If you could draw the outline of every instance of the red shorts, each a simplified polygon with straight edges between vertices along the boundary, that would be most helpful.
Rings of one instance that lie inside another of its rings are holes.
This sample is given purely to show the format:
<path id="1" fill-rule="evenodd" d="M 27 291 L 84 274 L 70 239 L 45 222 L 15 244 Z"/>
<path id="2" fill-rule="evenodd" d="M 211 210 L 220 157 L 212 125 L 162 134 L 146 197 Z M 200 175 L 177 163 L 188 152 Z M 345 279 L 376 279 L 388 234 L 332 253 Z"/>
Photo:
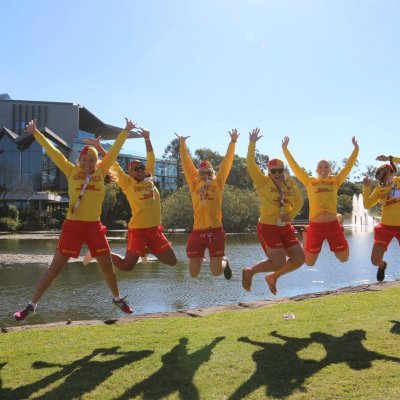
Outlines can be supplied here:
<path id="1" fill-rule="evenodd" d="M 257 232 L 258 238 L 265 253 L 267 248 L 275 249 L 282 248 L 286 249 L 300 243 L 296 235 L 294 227 L 290 224 L 283 226 L 279 226 L 270 224 L 266 224 L 258 223 L 257 228 Z"/>
<path id="2" fill-rule="evenodd" d="M 342 225 L 336 220 L 330 222 L 324 223 L 320 223 L 310 222 L 307 228 L 306 248 L 304 249 L 309 253 L 316 254 L 320 253 L 322 245 L 324 240 L 328 240 L 329 245 L 332 252 L 339 252 L 344 251 L 348 248 L 348 244 L 344 234 L 344 229 Z"/>
<path id="3" fill-rule="evenodd" d="M 63 224 L 61 234 L 58 243 L 57 248 L 64 256 L 77 258 L 79 256 L 82 245 L 84 242 L 88 247 L 93 257 L 103 256 L 110 253 L 110 248 L 106 236 L 107 228 L 99 221 L 79 221 L 65 220 Z"/>
<path id="4" fill-rule="evenodd" d="M 163 233 L 163 226 L 158 226 L 154 227 L 144 228 L 128 229 L 128 236 L 127 251 L 141 257 L 145 256 L 145 246 L 149 249 L 152 254 L 159 254 L 165 252 L 171 248 L 171 244 L 168 240 Z"/>
<path id="5" fill-rule="evenodd" d="M 400 226 L 393 226 L 381 224 L 378 224 L 374 229 L 374 245 L 378 245 L 379 246 L 384 247 L 385 251 L 387 250 L 389 244 L 395 236 L 398 241 L 400 245 Z"/>
<path id="6" fill-rule="evenodd" d="M 205 254 L 205 249 L 208 248 L 210 257 L 220 257 L 224 256 L 225 244 L 225 230 L 221 227 L 209 229 L 199 230 L 193 230 L 188 239 L 186 250 L 187 256 L 189 258 L 204 258 Z"/>

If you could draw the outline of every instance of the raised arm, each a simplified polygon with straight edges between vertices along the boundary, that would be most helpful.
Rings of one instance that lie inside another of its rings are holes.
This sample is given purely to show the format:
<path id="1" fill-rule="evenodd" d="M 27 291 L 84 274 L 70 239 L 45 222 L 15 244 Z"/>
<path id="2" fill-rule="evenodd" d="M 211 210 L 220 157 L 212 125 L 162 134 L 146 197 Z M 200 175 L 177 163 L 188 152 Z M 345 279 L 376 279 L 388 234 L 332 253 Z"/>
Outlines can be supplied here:
<path id="1" fill-rule="evenodd" d="M 186 145 L 186 140 L 190 137 L 188 136 L 184 137 L 175 133 L 179 141 L 180 145 L 180 154 L 183 171 L 187 182 L 190 188 L 192 188 L 194 184 L 196 178 L 198 174 L 196 167 L 195 167 L 191 158 L 188 153 Z"/>
<path id="2" fill-rule="evenodd" d="M 256 187 L 261 187 L 266 184 L 267 178 L 261 170 L 257 164 L 255 158 L 255 154 L 256 142 L 263 136 L 258 134 L 260 133 L 260 128 L 255 128 L 249 134 L 249 143 L 247 155 L 247 168 L 248 172 Z"/>
<path id="3" fill-rule="evenodd" d="M 114 143 L 101 162 L 99 167 L 103 172 L 104 175 L 111 166 L 116 159 L 124 143 L 127 138 L 129 133 L 132 129 L 136 128 L 136 124 L 131 120 L 125 117 L 126 123 L 125 127 L 118 136 Z"/>
<path id="4" fill-rule="evenodd" d="M 35 121 L 32 119 L 26 127 L 26 132 L 34 136 L 34 137 L 38 142 L 46 151 L 49 156 L 58 168 L 68 177 L 70 174 L 74 166 L 50 141 L 37 129 Z"/>
<path id="5" fill-rule="evenodd" d="M 153 176 L 155 173 L 155 157 L 152 145 L 150 138 L 150 131 L 140 128 L 137 133 L 143 137 L 145 142 L 146 148 L 147 157 L 146 166 L 146 170 L 150 172 Z"/>
<path id="6" fill-rule="evenodd" d="M 377 157 L 376 160 L 383 161 L 392 161 L 394 163 L 400 163 L 400 157 L 390 156 L 381 155 Z"/>
<path id="7" fill-rule="evenodd" d="M 283 152 L 287 160 L 289 165 L 293 172 L 296 177 L 306 186 L 308 185 L 310 179 L 308 174 L 303 168 L 299 166 L 288 149 L 288 145 L 290 140 L 288 136 L 285 136 L 283 140 L 282 141 L 282 146 Z"/>
<path id="8" fill-rule="evenodd" d="M 352 143 L 354 147 L 354 149 L 352 153 L 346 163 L 344 167 L 337 175 L 338 184 L 340 185 L 345 181 L 356 161 L 358 156 L 359 151 L 359 147 L 355 137 L 352 138 Z"/>
<path id="9" fill-rule="evenodd" d="M 126 174 L 121 167 L 117 161 L 114 161 L 111 168 L 117 175 L 117 183 L 123 190 L 127 188 L 129 184 L 129 175 Z M 107 153 L 105 149 L 102 146 L 100 142 L 100 136 L 94 139 L 86 138 L 83 140 L 85 144 L 90 145 L 96 148 L 101 156 L 105 157 Z"/>
<path id="10" fill-rule="evenodd" d="M 370 192 L 370 183 L 371 183 L 368 177 L 363 178 L 363 205 L 365 209 L 369 209 L 375 205 L 379 202 L 379 190 L 374 190 L 371 195 Z"/>
<path id="11" fill-rule="evenodd" d="M 234 157 L 235 149 L 235 145 L 240 134 L 238 133 L 236 129 L 232 129 L 232 131 L 228 131 L 231 139 L 226 154 L 219 167 L 217 175 L 217 179 L 223 187 L 230 172 L 232 165 Z"/>

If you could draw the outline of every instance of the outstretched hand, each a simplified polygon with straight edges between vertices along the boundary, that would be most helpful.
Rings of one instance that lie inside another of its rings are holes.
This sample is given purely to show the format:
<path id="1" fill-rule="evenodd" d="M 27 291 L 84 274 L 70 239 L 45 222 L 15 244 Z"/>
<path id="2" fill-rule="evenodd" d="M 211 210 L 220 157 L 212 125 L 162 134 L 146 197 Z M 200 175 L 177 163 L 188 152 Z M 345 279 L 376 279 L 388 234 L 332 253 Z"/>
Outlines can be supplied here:
<path id="1" fill-rule="evenodd" d="M 390 157 L 388 156 L 382 155 L 378 155 L 380 156 L 376 157 L 376 160 L 381 161 L 390 161 Z"/>
<path id="2" fill-rule="evenodd" d="M 126 126 L 125 126 L 124 130 L 128 132 L 137 127 L 136 123 L 132 121 L 132 120 L 125 117 L 126 122 Z"/>
<path id="3" fill-rule="evenodd" d="M 150 131 L 146 130 L 143 128 L 139 128 L 139 130 L 137 132 L 139 135 L 146 139 L 149 139 L 150 137 Z"/>
<path id="4" fill-rule="evenodd" d="M 251 131 L 253 132 L 249 132 L 249 138 L 250 142 L 255 142 L 259 140 L 262 136 L 263 135 L 259 135 L 260 131 L 260 129 L 258 128 L 256 128 Z"/>
<path id="5" fill-rule="evenodd" d="M 354 135 L 352 138 L 352 143 L 356 149 L 357 148 L 359 147 L 356 139 Z"/>
<path id="6" fill-rule="evenodd" d="M 178 134 L 175 131 L 174 133 L 177 138 L 178 138 L 180 143 L 183 143 L 181 142 L 185 143 L 186 141 L 190 136 L 182 136 Z"/>
<path id="7" fill-rule="evenodd" d="M 282 141 L 282 149 L 285 149 L 283 150 L 287 149 L 290 139 L 288 136 L 285 136 Z"/>
<path id="8" fill-rule="evenodd" d="M 101 136 L 99 136 L 95 138 L 87 138 L 83 139 L 83 142 L 87 145 L 93 146 L 93 147 L 97 148 L 101 146 L 100 140 L 101 138 Z"/>
<path id="9" fill-rule="evenodd" d="M 37 129 L 36 125 L 36 121 L 35 120 L 31 120 L 28 124 L 27 126 L 26 124 L 26 132 L 30 134 L 34 134 Z"/>
<path id="10" fill-rule="evenodd" d="M 240 134 L 238 133 L 236 129 L 231 129 L 233 130 L 229 131 L 228 132 L 232 141 L 237 141 L 238 138 Z"/>

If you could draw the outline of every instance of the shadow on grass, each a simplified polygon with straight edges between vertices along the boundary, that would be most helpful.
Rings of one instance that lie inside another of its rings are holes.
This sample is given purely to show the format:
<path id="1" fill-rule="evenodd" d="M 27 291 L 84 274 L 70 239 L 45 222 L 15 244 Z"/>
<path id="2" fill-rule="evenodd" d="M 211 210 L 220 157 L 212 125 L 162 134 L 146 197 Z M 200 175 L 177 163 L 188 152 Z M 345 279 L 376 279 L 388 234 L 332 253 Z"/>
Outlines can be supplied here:
<path id="1" fill-rule="evenodd" d="M 185 400 L 193 400 L 200 399 L 198 391 L 193 382 L 193 378 L 195 373 L 199 367 L 210 359 L 213 348 L 225 337 L 217 337 L 208 345 L 188 355 L 187 349 L 188 339 L 184 337 L 179 340 L 179 343 L 168 352 L 161 357 L 162 365 L 160 369 L 143 381 L 135 385 L 116 400 L 131 399 L 141 394 L 143 400 L 149 399 L 153 400 L 163 398 L 175 392 L 179 393 L 180 399 Z"/>
<path id="2" fill-rule="evenodd" d="M 37 392 L 55 384 L 59 380 L 64 380 L 60 385 L 35 399 L 40 399 L 57 400 L 62 399 L 81 398 L 84 394 L 93 390 L 108 379 L 114 371 L 127 365 L 140 360 L 150 355 L 154 352 L 149 350 L 122 352 L 118 352 L 119 347 L 113 347 L 108 349 L 104 348 L 95 349 L 92 353 L 70 364 L 56 364 L 39 361 L 34 362 L 32 365 L 34 369 L 41 369 L 58 367 L 59 370 L 33 383 L 18 388 L 14 390 L 0 391 L 0 399 L 25 399 Z M 92 359 L 97 356 L 105 357 L 110 356 L 115 358 L 103 361 Z"/>
<path id="3" fill-rule="evenodd" d="M 312 332 L 308 338 L 298 338 L 281 335 L 274 331 L 270 335 L 286 342 L 282 344 L 254 341 L 245 336 L 237 340 L 262 348 L 254 352 L 252 357 L 256 365 L 256 370 L 253 375 L 236 390 L 228 399 L 237 400 L 245 398 L 252 392 L 264 386 L 266 387 L 266 395 L 275 398 L 281 399 L 291 395 L 294 391 L 307 392 L 304 382 L 310 377 L 327 366 L 334 364 L 345 363 L 352 369 L 359 370 L 372 367 L 372 361 L 381 360 L 400 362 L 400 358 L 388 356 L 370 351 L 363 346 L 362 341 L 366 339 L 366 332 L 362 330 L 351 330 L 339 337 L 319 332 Z M 313 343 L 319 343 L 324 347 L 326 354 L 322 360 L 309 360 L 300 358 L 297 353 Z"/>
<path id="4" fill-rule="evenodd" d="M 400 335 L 400 321 L 393 320 L 389 321 L 392 322 L 394 324 L 391 329 L 390 331 L 391 333 Z"/>

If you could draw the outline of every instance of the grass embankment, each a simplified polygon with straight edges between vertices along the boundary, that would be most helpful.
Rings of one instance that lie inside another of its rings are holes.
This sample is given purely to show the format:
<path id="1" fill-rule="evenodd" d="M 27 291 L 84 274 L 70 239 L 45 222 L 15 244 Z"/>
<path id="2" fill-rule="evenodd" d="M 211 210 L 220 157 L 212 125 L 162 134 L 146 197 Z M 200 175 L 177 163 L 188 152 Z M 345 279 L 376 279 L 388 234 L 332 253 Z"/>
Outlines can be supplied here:
<path id="1" fill-rule="evenodd" d="M 198 318 L 165 318 L 145 320 L 127 324 L 88 326 L 72 326 L 9 332 L 0 335 L 0 399 L 132 399 L 272 399 L 400 399 L 400 287 L 385 290 L 277 304 L 270 307 L 234 312 L 220 313 Z M 295 319 L 283 319 L 285 313 L 295 314 Z"/>

